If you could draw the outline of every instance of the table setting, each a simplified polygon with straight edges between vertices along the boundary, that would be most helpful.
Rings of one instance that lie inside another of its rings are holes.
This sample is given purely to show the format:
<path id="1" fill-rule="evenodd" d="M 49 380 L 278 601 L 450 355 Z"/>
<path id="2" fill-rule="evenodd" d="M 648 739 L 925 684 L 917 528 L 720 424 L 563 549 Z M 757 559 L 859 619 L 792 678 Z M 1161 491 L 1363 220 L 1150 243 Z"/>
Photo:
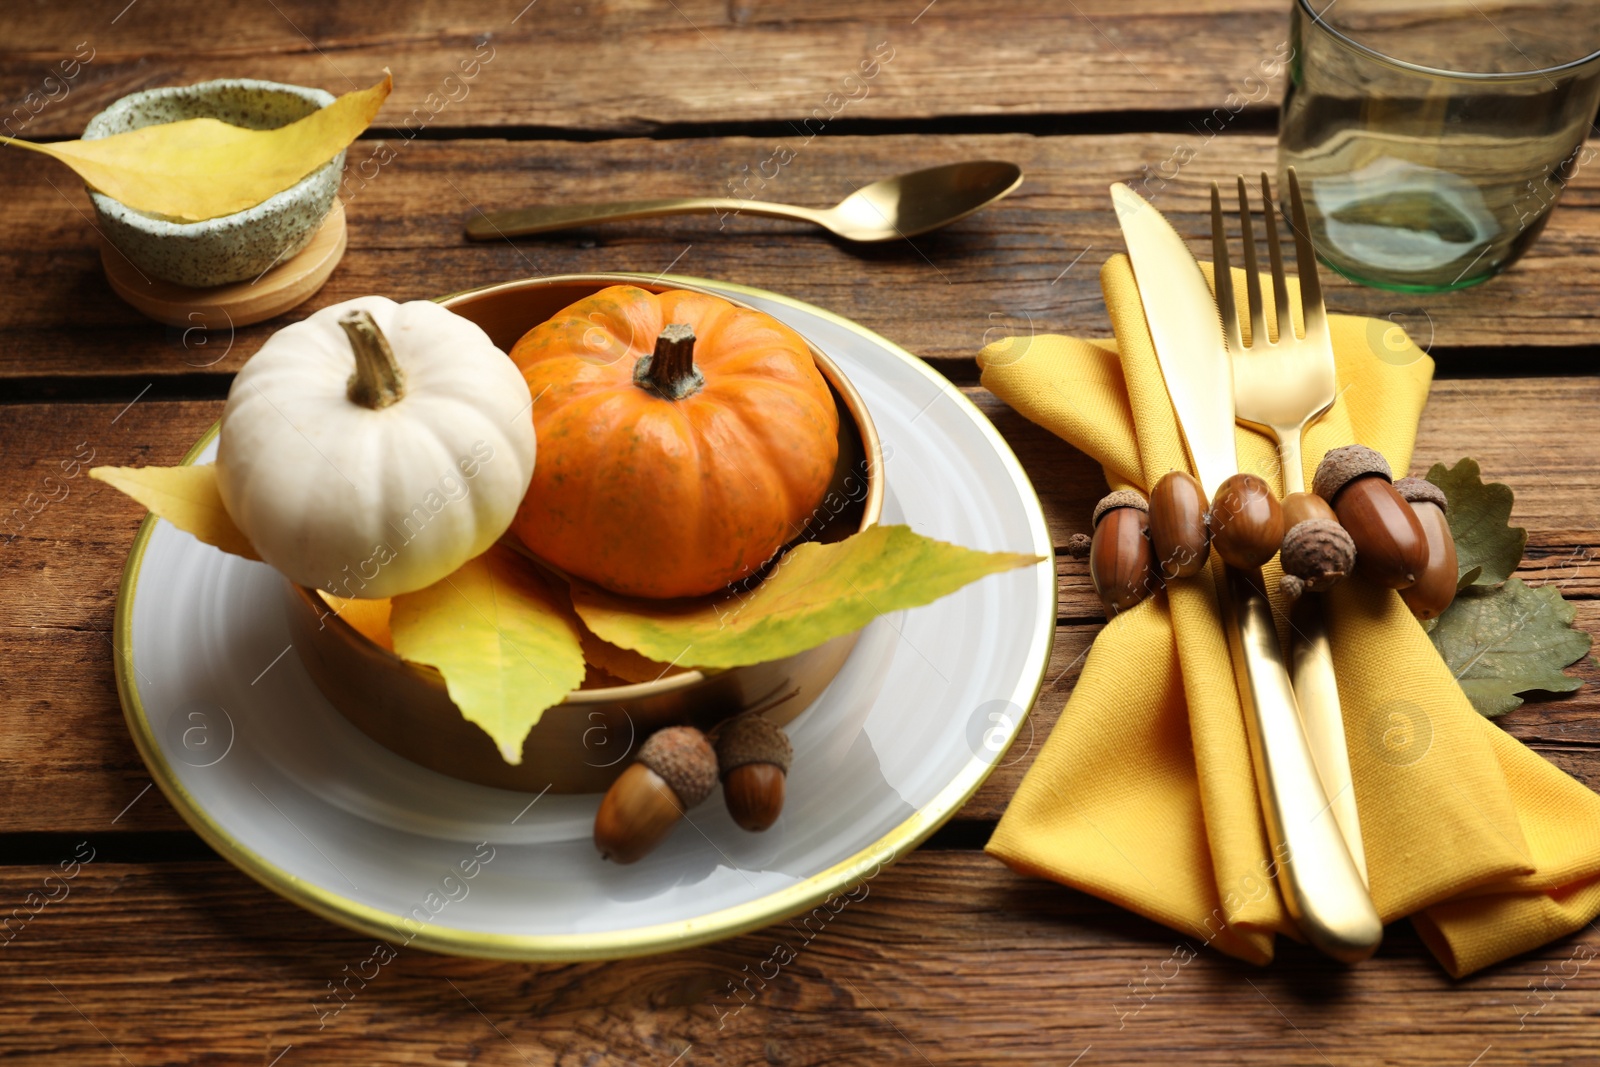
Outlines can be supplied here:
<path id="1" fill-rule="evenodd" d="M 151 4 L 23 22 L 0 73 L 20 101 L 0 136 L 13 236 L 6 400 L 6 755 L 0 1052 L 27 1062 L 993 1062 L 1548 1063 L 1582 1063 L 1596 1040 L 1600 811 L 1594 750 L 1592 369 L 1589 132 L 1600 98 L 1600 25 L 1582 4 L 1207 3 L 1189 14 L 1008 6 L 976 38 L 960 4 L 820 14 L 806 27 L 767 7 L 462 11 L 470 33 L 398 4 L 406 45 L 364 31 L 357 5 L 234 12 L 184 52 L 157 46 L 186 15 Z M 641 36 L 655 58 L 587 66 L 558 87 L 546 58 L 612 49 L 606 30 Z M 946 59 L 964 48 L 981 73 L 953 94 Z M 819 51 L 804 73 L 779 58 L 802 41 Z M 30 90 L 36 55 L 71 54 Z"/>

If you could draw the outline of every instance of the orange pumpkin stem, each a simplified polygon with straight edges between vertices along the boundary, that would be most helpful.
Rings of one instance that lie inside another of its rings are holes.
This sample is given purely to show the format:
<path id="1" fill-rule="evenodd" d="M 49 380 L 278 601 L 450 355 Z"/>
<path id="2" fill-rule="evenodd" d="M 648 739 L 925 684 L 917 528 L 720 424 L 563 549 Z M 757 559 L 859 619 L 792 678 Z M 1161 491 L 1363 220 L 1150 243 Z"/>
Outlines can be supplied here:
<path id="1" fill-rule="evenodd" d="M 347 396 L 354 403 L 373 410 L 382 409 L 400 400 L 404 394 L 404 375 L 386 338 L 369 312 L 358 309 L 343 315 L 338 321 L 350 340 L 355 358 L 356 369 L 347 386 Z"/>
<path id="2" fill-rule="evenodd" d="M 671 400 L 681 400 L 699 390 L 704 384 L 703 376 L 693 363 L 693 352 L 696 339 L 692 327 L 681 322 L 665 325 L 657 338 L 653 354 L 645 359 L 641 359 L 636 368 L 635 383 Z"/>

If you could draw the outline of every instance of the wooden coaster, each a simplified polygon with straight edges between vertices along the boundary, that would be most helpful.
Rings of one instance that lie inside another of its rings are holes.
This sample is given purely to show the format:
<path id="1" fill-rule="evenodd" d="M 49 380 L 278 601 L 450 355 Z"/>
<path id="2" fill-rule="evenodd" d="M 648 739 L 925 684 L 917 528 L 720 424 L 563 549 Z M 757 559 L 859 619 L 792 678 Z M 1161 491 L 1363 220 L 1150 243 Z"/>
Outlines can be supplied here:
<path id="1" fill-rule="evenodd" d="M 190 288 L 145 276 L 103 238 L 101 244 L 102 265 L 111 287 L 124 301 L 154 320 L 173 326 L 219 328 L 257 323 L 295 307 L 317 292 L 343 257 L 348 239 L 343 203 L 337 200 L 307 246 L 293 257 L 273 267 L 253 281 L 241 281 L 211 288 Z"/>

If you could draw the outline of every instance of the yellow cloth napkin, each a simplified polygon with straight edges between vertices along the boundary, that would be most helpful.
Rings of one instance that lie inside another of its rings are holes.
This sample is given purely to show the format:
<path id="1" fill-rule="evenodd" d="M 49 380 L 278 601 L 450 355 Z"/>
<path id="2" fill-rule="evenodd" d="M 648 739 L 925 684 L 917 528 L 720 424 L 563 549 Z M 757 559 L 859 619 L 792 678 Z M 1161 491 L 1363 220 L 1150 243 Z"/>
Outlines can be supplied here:
<path id="1" fill-rule="evenodd" d="M 1272 960 L 1274 934 L 1296 935 L 1278 893 L 1210 568 L 1115 617 L 1094 642 L 1074 692 L 1000 822 L 987 850 L 1012 867 L 1092 893 L 1256 964 Z M 1375 905 L 1386 923 L 1407 915 L 1448 972 L 1457 977 L 1574 931 L 1600 915 L 1600 798 L 1477 714 L 1397 594 L 1351 579 L 1329 593 L 1329 628 Z M 1148 490 L 1168 469 L 1189 469 L 1127 258 L 1118 254 L 1105 264 L 1100 279 L 1117 342 L 1041 336 L 996 342 L 979 354 L 983 384 L 1013 407 L 1100 462 L 1112 487 Z M 1327 449 L 1354 441 L 1379 449 L 1399 475 L 1407 471 L 1434 364 L 1389 322 L 1330 315 L 1340 392 L 1334 407 L 1309 430 L 1304 446 L 1306 482 Z M 1241 466 L 1281 485 L 1271 438 L 1242 428 L 1236 433 Z M 1244 300 L 1243 275 L 1236 272 L 1235 293 Z M 1265 577 L 1276 590 L 1276 560 Z"/>

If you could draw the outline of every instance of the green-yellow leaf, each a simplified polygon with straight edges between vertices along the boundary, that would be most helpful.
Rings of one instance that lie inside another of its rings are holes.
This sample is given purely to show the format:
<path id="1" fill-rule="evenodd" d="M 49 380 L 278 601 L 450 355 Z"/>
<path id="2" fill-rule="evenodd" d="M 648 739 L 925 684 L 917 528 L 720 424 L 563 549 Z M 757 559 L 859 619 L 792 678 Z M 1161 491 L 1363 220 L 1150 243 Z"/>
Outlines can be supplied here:
<path id="1" fill-rule="evenodd" d="M 224 507 L 218 488 L 214 464 L 168 467 L 97 467 L 90 470 L 90 477 L 112 486 L 137 501 L 154 514 L 205 543 L 250 560 L 260 560 L 245 534 L 238 529 Z"/>
<path id="2" fill-rule="evenodd" d="M 1510 577 L 1521 560 L 1527 539 L 1525 528 L 1508 526 L 1514 499 L 1512 489 L 1502 483 L 1483 483 L 1478 462 L 1464 457 L 1452 469 L 1436 463 L 1425 477 L 1445 492 L 1448 503 L 1447 516 L 1457 553 L 1460 588 L 1475 585 L 1498 585 Z"/>
<path id="3" fill-rule="evenodd" d="M 283 127 L 256 131 L 204 117 L 150 126 L 96 140 L 39 144 L 1 136 L 0 141 L 53 157 L 76 171 L 90 186 L 137 211 L 182 221 L 197 221 L 243 211 L 292 186 L 336 156 L 369 126 L 393 86 L 387 70 L 384 79 L 373 87 L 344 94 L 333 103 Z"/>
<path id="4" fill-rule="evenodd" d="M 727 668 L 784 658 L 860 628 L 879 615 L 927 604 L 987 575 L 1042 562 L 1043 557 L 1027 554 L 982 552 L 925 538 L 905 526 L 875 526 L 835 544 L 802 543 L 783 558 L 774 571 L 752 590 L 705 600 L 654 603 L 619 597 L 574 582 L 572 593 L 574 607 L 589 629 L 606 641 L 658 661 L 683 666 Z"/>
<path id="5" fill-rule="evenodd" d="M 1562 599 L 1554 586 L 1530 587 L 1514 577 L 1498 587 L 1475 586 L 1461 591 L 1431 629 L 1429 636 L 1478 712 L 1491 718 L 1517 708 L 1523 701 L 1517 694 L 1537 691 L 1557 693 L 1574 691 L 1582 686 L 1582 680 L 1565 674 L 1562 669 L 1584 656 L 1592 646 L 1589 634 L 1572 628 L 1577 609 Z"/>
<path id="6" fill-rule="evenodd" d="M 466 719 L 488 733 L 507 764 L 520 764 L 524 740 L 545 711 L 581 685 L 585 672 L 579 625 L 564 597 L 547 586 L 534 567 L 508 549 L 496 546 L 432 586 L 393 598 L 390 620 L 394 649 L 402 658 L 435 667 L 443 676 L 451 699 Z"/>

